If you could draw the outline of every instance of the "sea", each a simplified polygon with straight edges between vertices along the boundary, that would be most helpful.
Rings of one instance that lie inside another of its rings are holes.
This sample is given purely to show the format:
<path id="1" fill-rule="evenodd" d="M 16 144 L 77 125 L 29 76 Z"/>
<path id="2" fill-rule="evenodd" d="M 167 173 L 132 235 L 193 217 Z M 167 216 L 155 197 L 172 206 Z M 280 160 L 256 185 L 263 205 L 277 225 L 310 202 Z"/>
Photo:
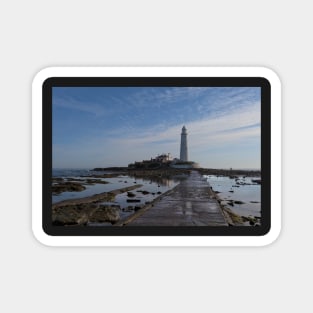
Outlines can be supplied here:
<path id="1" fill-rule="evenodd" d="M 77 192 L 64 192 L 60 194 L 52 196 L 52 202 L 56 203 L 64 200 L 87 197 L 96 194 L 110 191 L 139 184 L 143 186 L 131 191 L 136 194 L 136 199 L 141 201 L 137 203 L 131 203 L 127 202 L 128 197 L 126 193 L 117 195 L 114 202 L 103 202 L 103 204 L 113 205 L 119 205 L 126 216 L 129 207 L 134 205 L 140 207 L 153 200 L 161 194 L 173 188 L 180 183 L 181 178 L 165 179 L 149 179 L 137 178 L 126 175 L 120 175 L 110 178 L 103 178 L 93 177 L 96 175 L 115 173 L 111 171 L 94 171 L 90 169 L 53 169 L 52 176 L 65 178 L 69 181 L 72 179 L 82 179 L 82 177 L 89 176 L 88 178 L 95 178 L 107 182 L 107 184 L 102 184 L 84 185 L 87 189 Z M 250 216 L 261 217 L 261 185 L 252 181 L 256 179 L 260 179 L 260 177 L 248 177 L 240 176 L 233 178 L 227 176 L 203 175 L 221 200 L 221 203 L 233 211 L 233 212 L 242 216 Z M 148 192 L 148 194 L 141 194 L 143 190 Z"/>
<path id="2" fill-rule="evenodd" d="M 235 213 L 242 216 L 246 216 L 261 217 L 261 185 L 253 181 L 258 179 L 259 181 L 260 177 L 250 177 L 240 176 L 232 178 L 225 176 L 207 175 L 203 175 L 207 180 L 213 189 L 221 200 L 221 204 L 225 205 Z"/>
<path id="3" fill-rule="evenodd" d="M 102 202 L 103 205 L 119 205 L 121 209 L 121 218 L 127 217 L 129 215 L 134 212 L 130 208 L 135 206 L 140 207 L 144 206 L 147 202 L 151 202 L 160 195 L 170 190 L 180 183 L 180 179 L 168 179 L 164 178 L 152 179 L 144 179 L 121 174 L 115 177 L 105 178 L 93 177 L 96 175 L 115 173 L 112 171 L 94 171 L 87 169 L 53 169 L 52 176 L 65 178 L 68 181 L 84 178 L 86 176 L 107 182 L 107 184 L 103 184 L 83 185 L 87 188 L 83 191 L 73 192 L 66 192 L 56 195 L 52 195 L 52 203 L 57 203 L 64 200 L 88 197 L 92 195 L 132 186 L 135 185 L 143 185 L 140 187 L 130 191 L 136 195 L 135 199 L 140 201 L 138 202 L 127 202 L 130 198 L 124 193 L 116 195 L 114 202 Z M 144 194 L 140 191 L 148 192 Z"/>

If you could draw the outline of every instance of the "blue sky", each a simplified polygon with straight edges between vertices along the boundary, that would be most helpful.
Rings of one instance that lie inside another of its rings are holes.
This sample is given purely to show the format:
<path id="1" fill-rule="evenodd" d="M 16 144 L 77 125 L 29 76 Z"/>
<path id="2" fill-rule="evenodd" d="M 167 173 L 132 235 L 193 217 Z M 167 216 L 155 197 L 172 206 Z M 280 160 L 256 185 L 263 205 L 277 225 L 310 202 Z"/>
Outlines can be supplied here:
<path id="1" fill-rule="evenodd" d="M 188 137 L 189 160 L 197 162 L 203 167 L 216 168 L 260 168 L 260 151 L 261 91 L 259 87 L 54 87 L 52 104 L 53 112 L 53 168 L 85 168 L 119 166 L 126 166 L 136 160 L 148 159 L 162 153 L 170 153 L 174 157 L 179 157 L 180 133 L 183 125 L 187 127 Z"/>

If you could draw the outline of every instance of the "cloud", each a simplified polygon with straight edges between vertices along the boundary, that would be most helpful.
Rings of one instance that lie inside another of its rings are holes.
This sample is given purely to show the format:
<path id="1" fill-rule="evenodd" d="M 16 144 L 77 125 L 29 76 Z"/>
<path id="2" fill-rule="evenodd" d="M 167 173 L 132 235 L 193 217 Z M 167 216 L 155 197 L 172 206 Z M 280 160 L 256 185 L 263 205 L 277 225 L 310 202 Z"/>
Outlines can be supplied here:
<path id="1" fill-rule="evenodd" d="M 251 150 L 248 145 L 257 147 L 260 141 L 260 115 L 261 107 L 257 89 L 235 88 L 176 87 L 178 88 L 147 88 L 139 89 L 125 97 L 108 97 L 101 105 L 94 102 L 88 103 L 71 98 L 55 98 L 55 105 L 62 107 L 89 113 L 98 116 L 106 115 L 102 123 L 90 126 L 93 130 L 92 135 L 87 128 L 79 138 L 80 144 L 73 143 L 53 148 L 54 152 L 54 166 L 60 167 L 62 163 L 69 167 L 124 166 L 136 160 L 148 159 L 160 153 L 170 153 L 175 157 L 179 157 L 180 135 L 181 129 L 185 122 L 188 133 L 188 140 L 189 154 L 195 161 L 207 159 L 210 152 L 215 155 L 217 159 L 222 159 L 221 151 L 232 151 L 233 147 L 248 147 L 248 149 L 237 152 L 241 154 L 249 154 Z"/>
<path id="2" fill-rule="evenodd" d="M 84 112 L 86 112 L 92 114 L 96 116 L 102 116 L 108 113 L 107 109 L 103 106 L 97 103 L 93 103 L 84 101 L 80 101 L 70 97 L 63 97 L 65 98 L 58 97 L 54 97 L 53 100 L 53 106 Z"/>
<path id="3" fill-rule="evenodd" d="M 198 97 L 208 92 L 208 88 L 198 87 L 172 87 L 168 88 L 162 87 L 157 87 L 153 88 L 143 88 L 136 92 L 127 99 L 124 100 L 130 103 L 133 107 L 141 109 L 146 107 L 161 108 L 165 107 L 172 104 L 190 100 L 191 99 L 195 100 Z"/>
<path id="4" fill-rule="evenodd" d="M 228 113 L 224 112 L 224 114 L 217 117 L 210 116 L 205 119 L 191 122 L 186 125 L 189 134 L 188 138 L 190 147 L 194 147 L 205 144 L 212 143 L 220 145 L 230 142 L 246 139 L 248 137 L 254 137 L 260 135 L 260 104 L 257 102 L 249 106 L 249 112 L 246 107 L 244 107 L 238 110 L 229 111 Z M 125 145 L 130 145 L 136 147 L 147 145 L 154 143 L 166 143 L 179 142 L 180 138 L 181 124 L 178 124 L 170 127 L 163 131 L 158 131 L 158 129 L 163 129 L 156 126 L 154 128 L 147 131 L 142 131 L 135 136 L 132 134 L 124 138 L 117 139 L 119 143 Z"/>

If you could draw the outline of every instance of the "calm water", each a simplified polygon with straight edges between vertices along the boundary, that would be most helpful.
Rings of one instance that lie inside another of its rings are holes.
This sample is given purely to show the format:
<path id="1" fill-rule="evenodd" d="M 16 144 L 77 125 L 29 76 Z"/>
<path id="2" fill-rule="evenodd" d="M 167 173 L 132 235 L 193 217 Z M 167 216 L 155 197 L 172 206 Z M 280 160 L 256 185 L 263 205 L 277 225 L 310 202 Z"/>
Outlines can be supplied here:
<path id="1" fill-rule="evenodd" d="M 121 213 L 122 217 L 128 214 L 128 206 L 143 206 L 146 202 L 150 202 L 160 195 L 158 192 L 164 193 L 177 185 L 180 180 L 166 179 L 155 181 L 148 179 L 143 179 L 135 178 L 125 175 L 121 175 L 111 178 L 100 178 L 94 177 L 91 175 L 100 175 L 106 172 L 94 172 L 88 169 L 53 169 L 53 177 L 58 177 L 84 179 L 80 176 L 91 176 L 89 178 L 95 178 L 109 183 L 105 184 L 84 185 L 87 189 L 79 192 L 64 192 L 58 195 L 52 195 L 52 202 L 55 203 L 69 199 L 81 198 L 126 187 L 132 186 L 135 184 L 139 184 L 143 186 L 130 191 L 135 194 L 134 198 L 127 197 L 127 193 L 123 193 L 116 196 L 114 202 L 108 203 L 103 201 L 103 204 L 113 204 L 121 206 Z M 227 205 L 231 210 L 240 215 L 247 216 L 255 216 L 260 217 L 261 211 L 261 185 L 253 183 L 251 179 L 258 179 L 258 177 L 240 177 L 237 181 L 228 177 L 209 175 L 204 175 L 212 187 L 214 191 L 218 191 L 218 197 L 222 200 L 222 204 Z M 245 202 L 242 204 L 237 204 L 229 205 L 229 200 L 240 201 Z M 133 203 L 127 202 L 127 199 L 137 199 L 140 201 Z M 150 193 L 144 196 L 140 191 L 148 191 Z"/>
<path id="2" fill-rule="evenodd" d="M 93 169 L 62 169 L 56 168 L 52 170 L 52 176 L 55 177 L 78 177 L 82 175 L 86 176 L 89 175 L 98 175 L 104 173 L 106 173 L 105 172 L 96 172 L 91 170 Z M 109 173 L 110 172 L 106 172 L 107 173 Z"/>
<path id="3" fill-rule="evenodd" d="M 113 204 L 118 205 L 122 208 L 121 216 L 128 215 L 127 210 L 129 206 L 135 206 L 142 207 L 146 202 L 150 202 L 160 195 L 176 186 L 179 182 L 178 180 L 166 179 L 155 181 L 148 179 L 143 179 L 135 178 L 125 175 L 121 175 L 111 178 L 99 178 L 91 176 L 87 178 L 93 178 L 108 182 L 107 184 L 100 184 L 88 185 L 84 184 L 86 190 L 78 192 L 64 192 L 58 195 L 52 195 L 52 202 L 55 203 L 65 200 L 87 197 L 93 195 L 135 185 L 136 183 L 143 186 L 130 191 L 136 195 L 132 198 L 128 197 L 126 192 L 116 196 L 114 202 L 104 202 L 101 204 Z M 79 179 L 83 179 L 82 175 L 91 175 L 95 172 L 91 172 L 88 170 L 57 170 L 53 172 L 53 177 L 59 177 Z M 127 199 L 136 199 L 140 202 L 127 202 Z M 150 194 L 143 195 L 141 191 L 146 191 Z M 96 172 L 97 176 L 102 172 Z"/>
<path id="4" fill-rule="evenodd" d="M 217 176 L 211 175 L 204 175 L 212 187 L 214 191 L 218 191 L 218 197 L 222 200 L 222 204 L 224 204 L 237 214 L 245 216 L 255 216 L 260 217 L 261 213 L 261 185 L 252 182 L 253 179 L 261 179 L 258 177 L 238 177 L 239 179 L 237 181 L 228 177 Z M 235 204 L 232 206 L 228 204 L 229 200 L 240 201 L 245 202 L 242 204 Z"/>

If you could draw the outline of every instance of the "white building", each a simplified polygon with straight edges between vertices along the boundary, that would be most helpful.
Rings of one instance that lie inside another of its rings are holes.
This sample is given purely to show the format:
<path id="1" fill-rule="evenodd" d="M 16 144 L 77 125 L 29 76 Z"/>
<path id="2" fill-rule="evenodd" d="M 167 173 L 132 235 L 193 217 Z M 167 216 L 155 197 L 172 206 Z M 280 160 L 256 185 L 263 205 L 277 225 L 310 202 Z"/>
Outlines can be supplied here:
<path id="1" fill-rule="evenodd" d="M 181 134 L 181 138 L 180 153 L 180 160 L 184 162 L 188 162 L 188 155 L 187 138 L 187 131 L 185 126 L 183 126 Z"/>
<path id="2" fill-rule="evenodd" d="M 188 161 L 188 154 L 187 135 L 187 130 L 185 126 L 183 126 L 181 134 L 180 156 L 180 159 L 175 158 L 172 162 L 171 161 L 170 167 L 175 168 L 186 169 L 199 168 L 199 164 L 195 162 L 191 161 Z"/>

